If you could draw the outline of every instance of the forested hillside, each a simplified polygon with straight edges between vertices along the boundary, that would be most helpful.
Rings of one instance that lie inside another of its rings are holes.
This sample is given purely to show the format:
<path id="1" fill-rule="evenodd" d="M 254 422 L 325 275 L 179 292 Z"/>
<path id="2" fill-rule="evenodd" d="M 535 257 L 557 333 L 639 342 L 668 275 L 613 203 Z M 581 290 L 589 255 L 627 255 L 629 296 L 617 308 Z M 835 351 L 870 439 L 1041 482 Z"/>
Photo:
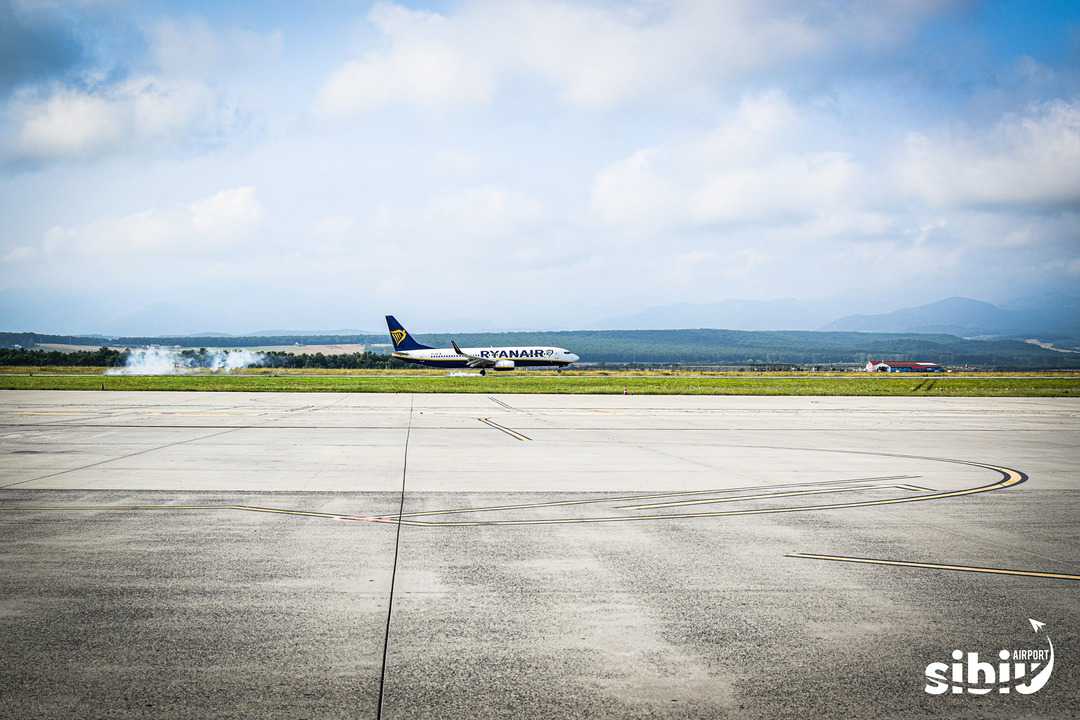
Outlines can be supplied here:
<path id="1" fill-rule="evenodd" d="M 696 329 L 692 330 L 576 331 L 437 334 L 416 336 L 420 342 L 435 346 L 449 346 L 451 338 L 463 346 L 516 345 L 547 345 L 565 347 L 580 355 L 583 363 L 725 364 L 736 365 L 863 363 L 868 358 L 929 360 L 947 365 L 971 365 L 990 368 L 1040 369 L 1080 367 L 1080 354 L 1056 352 L 1016 340 L 968 340 L 953 335 L 791 331 L 787 332 Z M 0 333 L 0 346 L 30 348 L 43 344 L 85 345 L 88 349 L 101 347 L 178 346 L 184 348 L 238 348 L 296 344 L 300 353 L 305 345 L 353 343 L 386 345 L 388 338 L 382 335 L 249 337 L 143 337 L 105 338 L 98 336 L 64 336 L 29 333 Z"/>

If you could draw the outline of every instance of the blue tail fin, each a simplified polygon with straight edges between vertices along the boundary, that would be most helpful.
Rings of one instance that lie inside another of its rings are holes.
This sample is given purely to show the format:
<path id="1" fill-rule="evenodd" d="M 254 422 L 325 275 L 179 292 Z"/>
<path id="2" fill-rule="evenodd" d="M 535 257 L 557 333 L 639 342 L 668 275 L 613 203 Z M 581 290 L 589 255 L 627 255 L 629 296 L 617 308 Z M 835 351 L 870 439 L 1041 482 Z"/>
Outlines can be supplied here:
<path id="1" fill-rule="evenodd" d="M 430 349 L 430 347 L 416 342 L 412 337 L 396 319 L 395 317 L 387 315 L 386 321 L 393 345 L 395 351 L 402 351 Z"/>

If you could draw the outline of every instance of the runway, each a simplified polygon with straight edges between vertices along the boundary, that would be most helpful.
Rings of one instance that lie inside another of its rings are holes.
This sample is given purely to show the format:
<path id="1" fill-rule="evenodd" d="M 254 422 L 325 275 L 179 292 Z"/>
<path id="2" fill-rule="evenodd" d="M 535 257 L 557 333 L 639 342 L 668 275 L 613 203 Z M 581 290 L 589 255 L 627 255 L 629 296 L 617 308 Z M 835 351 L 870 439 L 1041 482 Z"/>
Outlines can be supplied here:
<path id="1" fill-rule="evenodd" d="M 42 392 L 0 393 L 0 632 L 0 715 L 15 717 L 436 717 L 1038 717 L 1080 715 L 1080 402 L 1066 399 Z M 959 648 L 987 655 L 1031 641 L 1030 617 L 1045 622 L 1059 657 L 1050 683 L 1035 695 L 926 695 L 923 669 Z"/>

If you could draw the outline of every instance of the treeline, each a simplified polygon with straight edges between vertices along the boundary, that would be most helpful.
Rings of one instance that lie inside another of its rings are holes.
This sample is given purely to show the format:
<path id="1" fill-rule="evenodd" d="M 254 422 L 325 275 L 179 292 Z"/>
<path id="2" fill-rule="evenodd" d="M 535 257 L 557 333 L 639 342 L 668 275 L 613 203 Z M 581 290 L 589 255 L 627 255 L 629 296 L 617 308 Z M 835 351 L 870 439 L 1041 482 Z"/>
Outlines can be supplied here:
<path id="1" fill-rule="evenodd" d="M 282 351 L 256 351 L 257 360 L 247 367 L 257 367 L 293 369 L 391 369 L 406 367 L 406 364 L 394 359 L 389 355 L 365 351 L 356 353 L 337 354 L 311 353 L 293 353 Z M 196 350 L 183 350 L 178 353 L 182 365 L 194 368 L 212 368 L 223 351 L 218 349 L 212 350 L 200 348 Z"/>
<path id="2" fill-rule="evenodd" d="M 406 363 L 393 359 L 390 355 L 367 352 L 344 354 L 297 354 L 277 351 L 259 353 L 265 358 L 258 365 L 263 367 L 301 369 L 305 368 L 318 369 L 395 369 L 407 367 Z"/>
<path id="3" fill-rule="evenodd" d="M 91 351 L 65 352 L 59 351 L 29 350 L 21 348 L 0 348 L 0 366 L 76 366 L 115 367 L 122 366 L 127 362 L 128 352 L 102 347 L 97 350 Z"/>
<path id="4" fill-rule="evenodd" d="M 308 354 L 297 354 L 282 352 L 259 352 L 260 359 L 251 366 L 275 368 L 346 369 L 394 369 L 406 367 L 405 363 L 395 360 L 388 355 L 368 352 L 334 355 L 320 353 Z M 69 352 L 4 348 L 0 348 L 0 366 L 48 366 L 123 367 L 128 363 L 131 352 L 103 347 L 97 350 Z M 177 353 L 178 364 L 190 368 L 209 368 L 214 366 L 215 351 L 200 348 L 195 350 L 182 350 Z"/>

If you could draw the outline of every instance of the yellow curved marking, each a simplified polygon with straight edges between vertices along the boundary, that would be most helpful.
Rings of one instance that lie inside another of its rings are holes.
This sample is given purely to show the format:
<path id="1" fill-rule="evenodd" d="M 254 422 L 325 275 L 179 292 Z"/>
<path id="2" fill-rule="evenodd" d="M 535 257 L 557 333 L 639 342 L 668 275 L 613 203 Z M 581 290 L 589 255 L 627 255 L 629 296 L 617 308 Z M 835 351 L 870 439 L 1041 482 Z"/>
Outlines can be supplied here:
<path id="1" fill-rule="evenodd" d="M 954 463 L 984 468 L 1001 473 L 1002 479 L 992 484 L 957 490 L 933 493 L 924 495 L 808 506 L 669 514 L 660 514 L 625 516 L 607 516 L 576 518 L 455 521 L 437 521 L 399 520 L 405 524 L 429 526 L 464 526 L 561 524 L 639 521 L 772 514 L 867 507 L 936 500 L 994 491 L 1014 486 L 1025 482 L 1027 477 L 1023 472 L 1010 468 L 971 461 L 903 455 L 891 455 L 898 457 L 903 457 Z M 377 518 L 379 522 L 396 522 L 393 515 Z M 878 453 L 859 453 L 877 455 Z"/>
<path id="2" fill-rule="evenodd" d="M 872 485 L 853 485 L 846 486 L 784 492 L 778 493 L 761 493 L 749 495 L 740 495 L 728 497 L 711 497 L 707 498 L 635 505 L 619 506 L 619 509 L 639 510 L 725 503 L 748 500 L 755 500 L 848 492 L 852 492 L 870 489 L 886 489 L 890 486 Z M 891 486 L 896 488 L 905 489 L 900 486 Z"/>
<path id="3" fill-rule="evenodd" d="M 788 553 L 786 557 L 857 563 L 956 571 L 1018 576 L 1080 581 L 1080 575 L 1051 572 L 988 567 L 944 564 L 924 562 L 904 561 L 866 558 L 858 557 L 813 554 L 812 553 Z"/>
<path id="4" fill-rule="evenodd" d="M 535 503 L 525 503 L 435 510 L 404 513 L 401 517 L 412 517 L 459 514 L 568 506 L 676 497 L 710 495 L 718 495 L 734 492 L 812 486 L 829 486 L 847 483 L 880 482 L 921 477 L 916 475 L 895 475 L 831 480 L 815 482 L 789 483 L 716 489 L 681 491 L 674 491 L 652 494 L 639 494 L 622 496 L 550 501 Z M 396 515 L 365 516 L 366 519 L 383 521 L 397 517 Z"/>
<path id="5" fill-rule="evenodd" d="M 434 527 L 466 526 L 531 525 L 618 522 L 773 514 L 864 507 L 926 501 L 983 493 L 1015 486 L 1026 481 L 1027 476 L 1019 470 L 971 461 L 859 451 L 825 450 L 821 451 L 909 458 L 960 464 L 983 468 L 998 472 L 1003 476 L 998 482 L 972 488 L 905 497 L 797 507 L 623 516 L 605 516 L 578 518 L 444 521 L 405 520 L 409 515 L 362 516 L 244 505 L 152 505 L 44 506 L 8 505 L 0 506 L 0 511 L 69 511 L 180 510 L 227 510 L 284 514 L 288 515 L 385 524 L 402 523 L 410 525 Z M 476 508 L 431 512 L 431 514 L 446 514 L 460 512 L 476 512 Z M 575 504 L 589 501 L 564 501 L 541 505 Z M 600 498 L 601 502 L 612 498 Z"/>

